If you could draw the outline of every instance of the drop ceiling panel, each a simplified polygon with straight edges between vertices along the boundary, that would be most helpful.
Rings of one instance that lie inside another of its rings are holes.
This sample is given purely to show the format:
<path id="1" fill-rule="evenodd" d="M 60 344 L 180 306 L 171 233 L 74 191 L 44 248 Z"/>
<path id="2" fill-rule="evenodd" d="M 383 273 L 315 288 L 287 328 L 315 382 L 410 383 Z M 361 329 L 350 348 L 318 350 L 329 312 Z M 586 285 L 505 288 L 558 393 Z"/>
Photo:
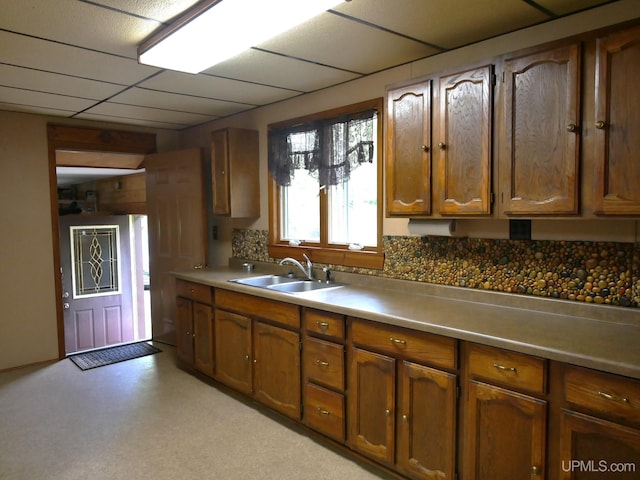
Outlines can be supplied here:
<path id="1" fill-rule="evenodd" d="M 132 88 L 110 99 L 109 102 L 151 107 L 155 107 L 163 109 L 194 113 L 219 117 L 236 113 L 243 110 L 247 109 L 247 105 L 193 96 L 184 95 L 137 88 Z"/>
<path id="2" fill-rule="evenodd" d="M 397 65 L 438 53 L 438 50 L 418 42 L 358 23 L 330 13 L 325 13 L 272 39 L 258 46 L 263 49 L 358 73 L 371 73 L 386 68 L 390 65 Z"/>
<path id="3" fill-rule="evenodd" d="M 22 88 L 32 90 L 72 96 L 77 96 L 81 94 L 84 98 L 99 100 L 105 99 L 123 90 L 126 86 L 73 77 L 40 71 L 22 67 L 16 67 L 0 64 L 0 83 L 2 86 Z"/>
<path id="4" fill-rule="evenodd" d="M 296 96 L 299 92 L 252 83 L 235 81 L 228 79 L 200 74 L 194 75 L 172 71 L 165 71 L 160 74 L 141 83 L 140 87 L 164 91 L 204 97 L 214 99 L 222 99 L 254 106 L 275 102 Z"/>
<path id="5" fill-rule="evenodd" d="M 140 65 L 134 60 L 46 41 L 21 35 L 0 31 L 0 55 L 1 63 L 16 65 L 57 73 L 61 73 L 82 78 L 122 84 L 131 84 L 139 81 L 158 71 L 156 68 Z"/>
<path id="6" fill-rule="evenodd" d="M 125 12 L 128 12 L 143 17 L 156 20 L 165 23 L 189 9 L 201 0 L 156 0 L 152 1 L 146 0 L 99 0 L 99 4 Z"/>
<path id="7" fill-rule="evenodd" d="M 290 89 L 302 92 L 308 92 L 323 88 L 357 78 L 360 75 L 307 62 L 300 61 L 295 59 L 253 49 L 251 49 L 233 58 L 204 71 L 209 74 L 267 85 Z"/>
<path id="8" fill-rule="evenodd" d="M 73 112 L 91 107 L 95 103 L 94 101 L 80 98 L 54 94 L 44 93 L 31 90 L 9 87 L 0 86 L 0 98 L 4 103 L 23 105 L 27 105 L 44 108 Z"/>
<path id="9" fill-rule="evenodd" d="M 74 118 L 88 120 L 98 122 L 107 122 L 137 126 L 151 127 L 157 129 L 180 130 L 186 128 L 185 124 L 167 122 L 159 120 L 147 120 L 136 118 L 130 118 L 104 114 L 82 113 L 75 116 Z"/>
<path id="10" fill-rule="evenodd" d="M 557 15 L 564 15 L 576 11 L 593 7 L 601 4 L 610 3 L 610 1 L 608 0 L 536 0 L 536 3 L 541 6 Z"/>
<path id="11" fill-rule="evenodd" d="M 24 16 L 24 0 L 2 0 L 4 4 L 0 25 L 13 31 L 76 46 L 81 46 L 100 52 L 110 53 L 136 59 L 137 45 L 161 25 L 159 22 L 130 15 L 108 8 L 96 8 L 96 5 L 75 0 L 29 0 L 29 16 Z"/>
<path id="12" fill-rule="evenodd" d="M 454 3 L 449 0 L 394 0 L 394 8 L 389 9 L 388 0 L 370 0 L 366 2 L 346 2 L 333 9 L 339 12 L 356 17 L 371 23 L 443 48 L 452 48 L 474 42 L 481 38 L 488 38 L 549 19 L 550 18 L 523 1 L 487 0 L 458 0 Z"/>
<path id="13" fill-rule="evenodd" d="M 153 122 L 169 123 L 184 126 L 198 124 L 213 120 L 211 116 L 194 113 L 182 112 L 139 106 L 121 104 L 108 102 L 104 102 L 91 108 L 83 113 L 92 114 L 103 115 L 121 119 L 136 119 L 144 121 Z"/>

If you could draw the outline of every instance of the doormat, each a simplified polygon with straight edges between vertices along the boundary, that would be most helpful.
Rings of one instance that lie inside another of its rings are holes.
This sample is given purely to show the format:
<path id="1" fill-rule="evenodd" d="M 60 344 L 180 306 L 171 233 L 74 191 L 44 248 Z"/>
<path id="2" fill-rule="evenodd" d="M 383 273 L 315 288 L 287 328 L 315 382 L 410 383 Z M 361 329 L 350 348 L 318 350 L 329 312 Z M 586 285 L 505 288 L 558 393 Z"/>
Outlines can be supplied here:
<path id="1" fill-rule="evenodd" d="M 112 347 L 73 355 L 68 357 L 73 362 L 83 371 L 129 360 L 161 352 L 161 350 L 143 341 L 138 343 L 130 344 Z"/>

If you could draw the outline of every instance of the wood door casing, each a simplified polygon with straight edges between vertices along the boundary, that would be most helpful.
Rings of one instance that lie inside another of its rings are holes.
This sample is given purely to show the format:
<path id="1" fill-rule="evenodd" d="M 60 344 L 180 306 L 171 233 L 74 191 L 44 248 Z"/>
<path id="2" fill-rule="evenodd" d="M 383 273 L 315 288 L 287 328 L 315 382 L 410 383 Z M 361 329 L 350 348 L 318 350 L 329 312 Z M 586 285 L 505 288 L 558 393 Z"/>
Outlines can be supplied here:
<path id="1" fill-rule="evenodd" d="M 397 465 L 407 475 L 418 480 L 428 480 L 453 479 L 455 474 L 456 416 L 456 375 L 403 360 L 399 376 L 399 408 L 397 422 L 398 428 Z"/>
<path id="2" fill-rule="evenodd" d="M 387 128 L 386 183 L 386 204 L 387 215 L 429 215 L 431 211 L 431 80 L 419 84 L 395 89 L 387 92 Z"/>
<path id="3" fill-rule="evenodd" d="M 251 346 L 252 342 L 252 320 L 248 317 L 223 310 L 215 309 L 215 352 L 216 364 L 215 375 L 219 381 L 240 392 L 250 395 L 253 391 L 252 358 Z"/>
<path id="4" fill-rule="evenodd" d="M 501 176 L 500 183 L 502 210 L 506 215 L 574 215 L 579 213 L 580 107 L 580 45 L 576 43 L 524 56 L 506 60 L 504 76 L 504 129 L 502 133 Z"/>
<path id="5" fill-rule="evenodd" d="M 396 360 L 390 357 L 353 347 L 351 360 L 348 401 L 349 405 L 349 441 L 352 448 L 376 460 L 389 465 L 393 465 L 395 456 L 395 406 L 396 396 L 395 379 Z"/>
<path id="6" fill-rule="evenodd" d="M 640 103 L 640 94 L 634 82 L 640 78 L 640 26 L 635 28 L 615 33 L 597 40 L 596 55 L 595 124 L 595 176 L 596 182 L 595 213 L 605 215 L 640 215 L 640 163 L 637 158 L 640 147 L 640 111 L 638 107 Z"/>
<path id="7" fill-rule="evenodd" d="M 466 465 L 466 478 L 471 480 L 520 479 L 532 478 L 532 471 L 538 472 L 534 478 L 545 480 L 546 425 L 547 405 L 545 401 L 509 390 L 475 381 L 469 381 L 468 386 L 465 459 Z"/>
<path id="8" fill-rule="evenodd" d="M 150 272 L 150 286 L 153 339 L 174 345 L 176 341 L 176 302 L 175 279 L 171 272 L 205 265 L 207 256 L 206 213 L 204 192 L 202 152 L 199 148 L 179 151 L 154 154 L 146 157 L 145 164 L 147 183 L 147 196 Z"/>
<path id="9" fill-rule="evenodd" d="M 486 215 L 491 213 L 491 164 L 492 152 L 493 66 L 487 66 L 439 78 L 440 103 L 439 112 L 439 135 L 434 140 L 435 151 L 434 156 L 435 163 L 438 167 L 438 192 L 440 196 L 440 214 L 445 215 Z"/>

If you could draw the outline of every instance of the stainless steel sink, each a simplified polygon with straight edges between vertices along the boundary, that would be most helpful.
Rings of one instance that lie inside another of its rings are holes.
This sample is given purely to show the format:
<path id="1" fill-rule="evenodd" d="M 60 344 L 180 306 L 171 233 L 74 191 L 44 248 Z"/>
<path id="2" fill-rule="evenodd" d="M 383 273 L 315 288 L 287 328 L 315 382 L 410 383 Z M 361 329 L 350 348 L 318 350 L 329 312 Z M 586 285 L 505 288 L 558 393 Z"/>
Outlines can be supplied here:
<path id="1" fill-rule="evenodd" d="M 297 282 L 301 280 L 295 277 L 291 277 L 276 275 L 264 275 L 262 276 L 241 278 L 230 280 L 232 282 L 252 286 L 265 288 L 274 285 L 280 285 L 278 284 Z"/>
<path id="2" fill-rule="evenodd" d="M 315 280 L 303 280 L 294 282 L 272 285 L 266 288 L 276 291 L 288 293 L 300 293 L 312 291 L 339 288 L 344 286 L 343 284 L 333 283 L 326 283 Z"/>
<path id="3" fill-rule="evenodd" d="M 343 287 L 345 284 L 320 282 L 319 280 L 306 280 L 294 277 L 290 277 L 277 275 L 263 275 L 263 276 L 240 278 L 229 280 L 231 282 L 261 288 L 266 288 L 275 291 L 292 294 Z"/>

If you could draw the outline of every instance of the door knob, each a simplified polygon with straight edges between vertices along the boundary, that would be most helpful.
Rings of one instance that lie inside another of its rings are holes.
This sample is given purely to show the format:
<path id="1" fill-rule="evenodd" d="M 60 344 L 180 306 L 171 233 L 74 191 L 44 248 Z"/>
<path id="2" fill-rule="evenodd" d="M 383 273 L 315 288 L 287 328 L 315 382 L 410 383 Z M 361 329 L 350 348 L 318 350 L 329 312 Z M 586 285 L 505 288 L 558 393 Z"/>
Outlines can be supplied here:
<path id="1" fill-rule="evenodd" d="M 66 309 L 70 309 L 70 304 L 68 302 L 64 302 L 66 303 L 63 303 L 63 307 L 66 311 Z"/>

